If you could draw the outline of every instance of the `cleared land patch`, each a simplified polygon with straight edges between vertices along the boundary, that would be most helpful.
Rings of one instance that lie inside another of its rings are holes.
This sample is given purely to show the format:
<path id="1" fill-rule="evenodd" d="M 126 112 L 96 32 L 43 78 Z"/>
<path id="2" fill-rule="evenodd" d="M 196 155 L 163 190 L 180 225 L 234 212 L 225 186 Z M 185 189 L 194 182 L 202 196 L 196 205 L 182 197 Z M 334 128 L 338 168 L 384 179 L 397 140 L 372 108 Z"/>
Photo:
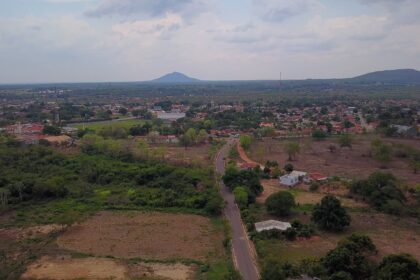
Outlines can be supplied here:
<path id="1" fill-rule="evenodd" d="M 193 279 L 194 271 L 193 267 L 180 264 L 144 263 L 127 264 L 126 262 L 119 260 L 93 257 L 81 258 L 72 258 L 68 256 L 53 257 L 49 256 L 44 256 L 29 266 L 20 279 L 58 279 L 62 280 L 79 279 L 130 279 L 135 278 L 160 279 L 183 280 Z"/>
<path id="2" fill-rule="evenodd" d="M 222 241 L 223 233 L 212 225 L 210 219 L 196 215 L 175 214 L 152 212 L 147 213 L 133 212 L 112 212 L 102 211 L 85 222 L 71 227 L 62 235 L 58 239 L 58 245 L 63 248 L 75 251 L 101 256 L 110 256 L 122 258 L 137 258 L 162 260 L 175 259 L 191 259 L 204 261 L 209 258 L 221 255 L 223 251 Z"/>
<path id="3" fill-rule="evenodd" d="M 374 138 L 367 136 L 358 136 L 353 142 L 352 149 L 346 148 L 340 148 L 336 139 L 329 139 L 322 141 L 314 141 L 310 139 L 304 139 L 296 140 L 300 142 L 301 151 L 292 162 L 296 170 L 300 170 L 308 172 L 319 172 L 328 176 L 342 176 L 351 179 L 355 178 L 357 179 L 366 178 L 372 173 L 376 171 L 389 171 L 399 178 L 410 184 L 415 184 L 420 182 L 420 173 L 415 174 L 409 166 L 409 160 L 403 158 L 399 158 L 394 156 L 388 164 L 388 169 L 380 169 L 381 164 L 372 157 L 368 156 L 371 150 L 371 142 Z M 264 141 L 256 141 L 252 144 L 249 154 L 250 158 L 264 162 L 267 160 L 277 160 L 282 167 L 288 160 L 288 156 L 283 148 L 284 141 L 264 138 Z M 396 139 L 381 139 L 388 144 L 404 144 L 420 150 L 420 143 L 418 140 Z M 337 148 L 337 152 L 331 153 L 329 149 L 329 145 L 335 145 Z"/>
<path id="4" fill-rule="evenodd" d="M 79 259 L 43 257 L 28 267 L 26 272 L 22 275 L 22 279 L 60 279 L 64 280 L 71 279 L 127 279 L 128 270 L 125 266 L 120 264 L 113 260 L 108 259 L 90 258 L 83 258 Z"/>

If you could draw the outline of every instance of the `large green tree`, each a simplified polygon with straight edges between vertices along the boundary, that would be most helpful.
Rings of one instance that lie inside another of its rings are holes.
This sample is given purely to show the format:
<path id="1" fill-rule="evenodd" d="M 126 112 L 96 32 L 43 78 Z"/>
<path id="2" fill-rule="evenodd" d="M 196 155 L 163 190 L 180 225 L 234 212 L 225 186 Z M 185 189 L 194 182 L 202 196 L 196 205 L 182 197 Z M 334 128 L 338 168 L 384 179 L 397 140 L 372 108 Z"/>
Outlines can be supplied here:
<path id="1" fill-rule="evenodd" d="M 398 255 L 391 255 L 384 257 L 384 258 L 376 270 L 371 280 L 420 280 L 420 265 L 416 259 L 409 255 L 405 254 L 400 254 Z"/>
<path id="2" fill-rule="evenodd" d="M 341 206 L 341 202 L 335 197 L 331 195 L 327 195 L 315 207 L 312 214 L 312 220 L 322 228 L 327 230 L 334 231 L 342 231 L 345 227 L 350 225 L 351 218 L 344 208 Z"/>
<path id="3" fill-rule="evenodd" d="M 295 201 L 293 196 L 290 192 L 284 191 L 280 191 L 269 196 L 266 201 L 265 204 L 268 212 L 275 215 L 280 216 L 286 216 L 290 215 L 292 207 L 296 206 L 295 205 Z"/>

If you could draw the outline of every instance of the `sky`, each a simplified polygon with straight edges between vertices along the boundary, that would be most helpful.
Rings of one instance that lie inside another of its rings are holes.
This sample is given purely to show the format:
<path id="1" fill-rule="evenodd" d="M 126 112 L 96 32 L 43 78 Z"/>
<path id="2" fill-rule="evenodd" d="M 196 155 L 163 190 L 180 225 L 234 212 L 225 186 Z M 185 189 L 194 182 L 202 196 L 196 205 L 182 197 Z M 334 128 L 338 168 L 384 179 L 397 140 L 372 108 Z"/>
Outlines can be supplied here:
<path id="1" fill-rule="evenodd" d="M 420 0 L 414 0 L 0 0 L 0 83 L 84 82 L 139 81 L 148 80 L 176 71 L 204 80 L 242 80 L 279 79 L 281 71 L 283 79 L 334 78 L 351 77 L 377 70 L 404 68 L 420 69 Z"/>

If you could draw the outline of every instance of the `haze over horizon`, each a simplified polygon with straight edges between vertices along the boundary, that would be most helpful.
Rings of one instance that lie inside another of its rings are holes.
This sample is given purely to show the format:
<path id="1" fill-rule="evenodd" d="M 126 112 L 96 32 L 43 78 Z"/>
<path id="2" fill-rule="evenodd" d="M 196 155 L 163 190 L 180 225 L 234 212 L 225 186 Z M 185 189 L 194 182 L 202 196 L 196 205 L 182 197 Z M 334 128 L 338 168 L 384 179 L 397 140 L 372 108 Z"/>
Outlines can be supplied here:
<path id="1" fill-rule="evenodd" d="M 405 68 L 420 69 L 420 37 L 416 36 L 420 27 L 420 0 L 373 0 L 368 2 L 360 0 L 343 0 L 339 2 L 331 0 L 159 0 L 0 0 L 0 83 L 80 82 L 119 81 L 140 81 L 151 80 L 170 72 L 177 71 L 192 77 L 207 80 L 245 80 L 278 79 L 281 71 L 284 79 L 333 78 L 347 78 L 378 70 Z"/>

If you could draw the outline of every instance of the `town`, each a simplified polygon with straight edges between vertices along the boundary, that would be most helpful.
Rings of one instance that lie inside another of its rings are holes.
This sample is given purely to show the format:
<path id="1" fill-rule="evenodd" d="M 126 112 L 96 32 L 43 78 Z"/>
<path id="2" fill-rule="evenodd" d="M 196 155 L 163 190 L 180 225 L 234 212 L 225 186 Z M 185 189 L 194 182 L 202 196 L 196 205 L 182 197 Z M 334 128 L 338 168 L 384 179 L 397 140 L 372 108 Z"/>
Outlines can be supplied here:
<path id="1" fill-rule="evenodd" d="M 84 266 L 92 273 L 122 279 L 143 276 L 159 279 L 193 279 L 197 272 L 204 279 L 286 279 L 323 279 L 326 275 L 345 274 L 354 279 L 363 279 L 375 271 L 329 267 L 329 261 L 338 261 L 333 256 L 345 249 L 341 242 L 363 247 L 351 256 L 374 264 L 396 255 L 405 262 L 412 262 L 419 258 L 417 246 L 413 246 L 418 235 L 420 164 L 420 101 L 411 89 L 374 84 L 360 94 L 361 85 L 310 85 L 284 82 L 280 92 L 269 93 L 277 85 L 270 83 L 256 89 L 250 86 L 238 94 L 226 93 L 226 87 L 243 87 L 236 84 L 219 86 L 211 95 L 202 95 L 212 84 L 199 84 L 186 89 L 181 85 L 159 85 L 162 94 L 149 95 L 156 90 L 153 85 L 139 85 L 136 92 L 114 94 L 115 89 L 81 90 L 84 86 L 1 89 L 0 130 L 2 158 L 1 204 L 4 220 L 0 235 L 10 246 L 0 248 L 4 255 L 18 254 L 21 266 L 14 268 L 15 261 L 5 261 L 3 271 L 26 279 L 50 277 L 57 278 L 62 269 L 69 270 L 72 277 L 86 277 L 72 267 Z M 184 258 L 188 261 L 164 265 L 148 261 L 130 264 L 129 259 L 139 257 L 147 259 Z M 40 240 L 28 246 L 37 256 L 35 261 L 21 251 L 20 241 L 30 239 Z M 163 221 L 169 228 L 154 226 L 150 229 L 162 243 L 147 239 L 148 222 Z M 120 226 L 121 234 L 112 230 L 120 219 L 128 223 L 141 223 L 141 227 Z M 77 251 L 90 256 L 82 261 L 69 256 Z M 114 240 L 122 238 L 141 253 L 135 252 Z M 183 229 L 190 219 L 196 222 L 186 233 Z M 116 256 L 123 264 L 102 257 L 108 255 Z M 97 272 L 101 266 L 113 267 L 113 271 Z M 188 250 L 190 241 L 199 239 L 200 243 Z M 164 234 L 173 229 L 175 233 L 168 241 Z M 213 226 L 209 219 L 216 220 L 224 226 Z M 101 232 L 96 232 L 95 223 L 101 224 Z M 37 249 L 43 243 L 49 252 Z M 135 242 L 138 235 L 147 243 Z M 167 273 L 174 269 L 179 273 L 174 276 Z M 149 250 L 143 244 L 154 244 Z M 331 221 L 327 213 L 335 213 Z M 67 252 L 63 260 L 59 252 Z M 51 264 L 58 269 L 47 270 Z M 80 232 L 74 228 L 80 222 Z M 268 91 L 262 95 L 254 91 Z"/>

